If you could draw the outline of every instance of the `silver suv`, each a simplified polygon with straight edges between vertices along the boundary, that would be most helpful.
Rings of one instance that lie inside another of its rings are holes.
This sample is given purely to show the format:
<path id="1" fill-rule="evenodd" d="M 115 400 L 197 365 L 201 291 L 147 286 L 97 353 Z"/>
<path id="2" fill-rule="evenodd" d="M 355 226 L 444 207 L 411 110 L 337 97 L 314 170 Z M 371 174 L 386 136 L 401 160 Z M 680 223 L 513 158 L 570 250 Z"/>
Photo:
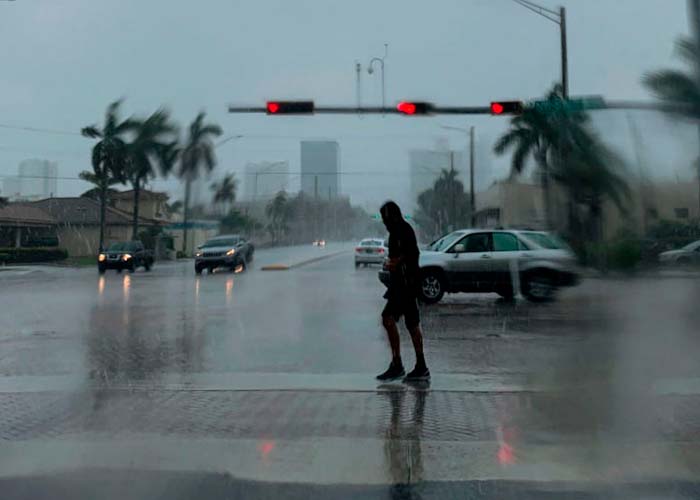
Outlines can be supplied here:
<path id="1" fill-rule="evenodd" d="M 522 294 L 532 301 L 545 301 L 553 299 L 557 288 L 575 285 L 579 279 L 574 255 L 567 245 L 549 233 L 537 231 L 469 229 L 455 231 L 440 238 L 421 251 L 419 263 L 420 269 L 419 298 L 426 303 L 435 303 L 441 300 L 445 293 L 472 292 L 495 292 L 506 298 L 512 298 L 514 294 L 514 282 L 519 283 Z M 389 273 L 384 269 L 379 272 L 379 279 L 386 285 L 389 281 Z"/>

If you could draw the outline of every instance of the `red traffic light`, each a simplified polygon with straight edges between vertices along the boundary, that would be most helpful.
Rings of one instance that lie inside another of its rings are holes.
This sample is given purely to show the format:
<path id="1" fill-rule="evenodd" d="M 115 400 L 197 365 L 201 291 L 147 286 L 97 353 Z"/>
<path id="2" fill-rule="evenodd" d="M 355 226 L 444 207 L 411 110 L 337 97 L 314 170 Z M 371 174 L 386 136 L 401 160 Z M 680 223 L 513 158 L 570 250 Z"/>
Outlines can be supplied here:
<path id="1" fill-rule="evenodd" d="M 266 106 L 267 114 L 314 114 L 314 105 L 313 101 L 269 101 Z"/>
<path id="2" fill-rule="evenodd" d="M 520 101 L 499 101 L 497 102 L 491 102 L 490 109 L 492 115 L 511 114 L 523 114 L 523 103 Z"/>
<path id="3" fill-rule="evenodd" d="M 423 115 L 428 114 L 432 111 L 433 107 L 430 103 L 422 102 L 416 102 L 400 101 L 396 107 L 398 112 L 407 115 Z"/>
<path id="4" fill-rule="evenodd" d="M 397 110 L 402 113 L 409 115 L 415 114 L 416 110 L 416 106 L 414 103 L 408 102 L 400 102 L 397 106 Z"/>

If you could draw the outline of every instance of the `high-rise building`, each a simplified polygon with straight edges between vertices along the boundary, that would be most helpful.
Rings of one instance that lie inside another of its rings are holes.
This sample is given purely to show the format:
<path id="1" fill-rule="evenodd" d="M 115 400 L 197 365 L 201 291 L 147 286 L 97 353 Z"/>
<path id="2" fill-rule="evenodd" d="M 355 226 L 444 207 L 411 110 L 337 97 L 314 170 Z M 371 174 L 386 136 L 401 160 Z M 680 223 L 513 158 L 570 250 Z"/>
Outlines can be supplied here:
<path id="1" fill-rule="evenodd" d="M 463 183 L 465 191 L 469 191 L 469 179 L 467 167 L 466 156 L 463 152 L 459 152 L 446 150 L 409 150 L 410 186 L 410 199 L 415 208 L 418 196 L 424 191 L 433 187 L 434 183 L 440 175 L 442 170 L 448 170 L 453 166 L 458 172 L 458 179 Z"/>
<path id="2" fill-rule="evenodd" d="M 21 193 L 22 197 L 30 199 L 39 199 L 48 198 L 56 196 L 57 186 L 57 164 L 48 160 L 34 159 L 23 160 L 19 165 L 19 178 Z"/>
<path id="3" fill-rule="evenodd" d="M 302 191 L 305 195 L 321 199 L 336 199 L 340 193 L 340 150 L 338 142 L 328 140 L 320 141 L 301 141 L 301 183 Z"/>
<path id="4" fill-rule="evenodd" d="M 246 164 L 244 171 L 243 194 L 244 201 L 258 201 L 271 199 L 280 191 L 288 189 L 289 177 L 289 161 L 264 161 L 262 162 L 253 162 Z"/>

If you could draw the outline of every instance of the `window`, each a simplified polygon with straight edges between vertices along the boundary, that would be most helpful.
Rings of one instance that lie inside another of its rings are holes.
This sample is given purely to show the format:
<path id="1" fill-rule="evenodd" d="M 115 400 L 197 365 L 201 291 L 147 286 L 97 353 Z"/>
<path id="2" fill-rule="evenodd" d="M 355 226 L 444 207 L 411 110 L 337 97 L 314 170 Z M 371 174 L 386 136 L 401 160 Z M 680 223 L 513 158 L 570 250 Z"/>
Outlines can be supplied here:
<path id="1" fill-rule="evenodd" d="M 686 219 L 689 218 L 689 209 L 684 207 L 682 208 L 675 208 L 674 210 L 676 218 Z"/>
<path id="2" fill-rule="evenodd" d="M 470 234 L 459 242 L 465 246 L 465 252 L 491 252 L 491 235 L 487 233 Z"/>
<path id="3" fill-rule="evenodd" d="M 502 233 L 498 232 L 493 234 L 493 243 L 494 251 L 517 251 L 521 249 L 519 243 L 517 239 L 514 235 L 507 233 Z"/>
<path id="4" fill-rule="evenodd" d="M 456 240 L 464 234 L 459 232 L 454 232 L 442 237 L 429 245 L 428 249 L 434 251 L 444 251 Z M 388 239 L 387 241 L 387 245 L 384 245 L 388 247 Z"/>

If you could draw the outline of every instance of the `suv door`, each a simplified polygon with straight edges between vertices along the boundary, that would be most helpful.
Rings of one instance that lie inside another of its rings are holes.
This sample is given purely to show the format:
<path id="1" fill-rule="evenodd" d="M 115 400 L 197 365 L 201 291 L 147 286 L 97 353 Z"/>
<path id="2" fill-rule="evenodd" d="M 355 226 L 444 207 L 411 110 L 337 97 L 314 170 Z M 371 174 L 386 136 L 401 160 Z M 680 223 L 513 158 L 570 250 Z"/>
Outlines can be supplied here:
<path id="1" fill-rule="evenodd" d="M 508 287 L 512 288 L 511 266 L 519 259 L 523 258 L 523 253 L 527 249 L 515 234 L 507 232 L 494 232 L 492 236 L 494 253 L 493 251 L 492 270 L 496 287 Z"/>
<path id="2" fill-rule="evenodd" d="M 492 240 L 490 232 L 469 234 L 454 244 L 447 252 L 450 256 L 447 260 L 448 275 L 452 286 L 464 291 L 482 291 L 491 289 L 493 285 L 491 259 L 492 261 Z"/>

